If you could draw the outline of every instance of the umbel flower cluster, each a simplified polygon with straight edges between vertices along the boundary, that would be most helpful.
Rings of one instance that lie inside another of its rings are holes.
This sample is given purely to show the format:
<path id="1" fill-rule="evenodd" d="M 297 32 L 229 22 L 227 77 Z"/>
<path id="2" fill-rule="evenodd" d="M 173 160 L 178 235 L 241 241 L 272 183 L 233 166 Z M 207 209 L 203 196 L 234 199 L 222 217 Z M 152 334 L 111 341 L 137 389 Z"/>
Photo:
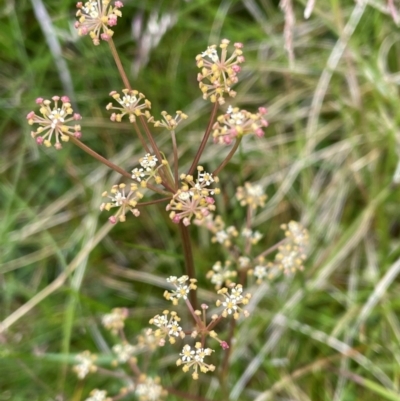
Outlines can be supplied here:
<path id="1" fill-rule="evenodd" d="M 144 94 L 132 88 L 123 67 L 113 40 L 113 29 L 122 15 L 122 1 L 92 0 L 77 3 L 77 19 L 75 26 L 80 36 L 89 35 L 96 46 L 105 41 L 109 46 L 123 83 L 121 89 L 109 91 L 112 101 L 105 106 L 112 123 L 127 122 L 141 144 L 142 152 L 132 160 L 128 171 L 102 156 L 81 141 L 80 115 L 74 112 L 69 97 L 53 96 L 50 100 L 38 98 L 39 113 L 32 111 L 27 114 L 28 124 L 36 127 L 30 132 L 37 144 L 61 150 L 63 142 L 71 142 L 122 177 L 102 194 L 101 211 L 107 212 L 111 224 L 123 223 L 132 217 L 140 217 L 142 208 L 163 204 L 166 218 L 177 226 L 181 239 L 184 259 L 183 272 L 166 278 L 164 297 L 173 306 L 160 311 L 148 321 L 151 327 L 143 329 L 134 340 L 125 333 L 125 322 L 129 314 L 128 308 L 116 308 L 102 318 L 102 324 L 115 341 L 111 347 L 113 359 L 110 367 L 104 368 L 104 360 L 88 351 L 78 354 L 73 370 L 80 381 L 93 374 L 100 374 L 121 379 L 124 385 L 118 394 L 110 396 L 105 389 L 93 389 L 85 401 L 116 401 L 130 394 L 140 401 L 159 401 L 175 391 L 174 387 L 165 388 L 158 377 L 142 366 L 143 353 L 149 361 L 155 350 L 169 346 L 175 354 L 175 365 L 195 381 L 203 374 L 214 372 L 219 365 L 227 366 L 237 323 L 250 315 L 247 306 L 251 299 L 250 285 L 274 278 L 282 271 L 286 276 L 302 269 L 308 249 L 308 233 L 302 225 L 293 221 L 282 226 L 286 238 L 266 250 L 262 243 L 263 233 L 253 229 L 256 210 L 264 206 L 267 198 L 261 185 L 248 183 L 237 189 L 236 198 L 241 206 L 247 208 L 245 225 L 226 224 L 217 214 L 216 197 L 220 194 L 219 175 L 234 155 L 244 137 L 252 136 L 257 140 L 263 137 L 267 126 L 265 106 L 253 112 L 224 103 L 237 95 L 233 88 L 239 81 L 240 65 L 245 61 L 242 43 L 231 43 L 224 38 L 219 45 L 212 45 L 195 57 L 199 71 L 197 79 L 202 97 L 211 103 L 210 120 L 190 164 L 184 171 L 180 162 L 178 131 L 190 117 L 180 110 L 173 113 L 163 111 L 158 119 L 151 113 L 151 103 Z M 198 302 L 196 269 L 189 228 L 194 223 L 211 231 L 211 242 L 224 248 L 227 259 L 222 261 L 209 261 L 210 267 L 207 277 L 215 288 L 215 302 Z M 207 145 L 211 143 L 232 147 L 213 171 L 202 166 L 201 159 Z M 170 138 L 170 144 L 163 150 L 158 147 L 155 130 L 162 128 Z M 267 261 L 267 255 L 275 252 L 275 258 Z M 117 373 L 108 369 L 118 367 Z M 194 399 L 188 393 L 186 399 Z"/>
<path id="2" fill-rule="evenodd" d="M 40 116 L 32 111 L 27 115 L 28 124 L 40 126 L 30 133 L 39 145 L 43 144 L 48 147 L 54 145 L 57 150 L 62 148 L 62 143 L 70 140 L 99 160 L 119 172 L 131 181 L 114 184 L 110 190 L 102 194 L 108 200 L 102 203 L 100 209 L 106 211 L 117 210 L 109 219 L 110 223 L 125 222 L 128 214 L 139 217 L 143 197 L 150 191 L 163 196 L 170 219 L 177 224 L 190 225 L 193 219 L 200 221 L 215 211 L 215 195 L 219 194 L 219 188 L 215 187 L 219 180 L 215 173 L 221 171 L 233 154 L 228 155 L 214 173 L 206 171 L 203 166 L 197 164 L 209 137 L 213 136 L 214 142 L 229 145 L 234 141 L 240 141 L 243 136 L 253 133 L 257 137 L 263 136 L 263 128 L 268 125 L 264 117 L 266 109 L 261 107 L 255 114 L 242 109 L 229 107 L 206 132 L 192 165 L 187 173 L 179 173 L 179 161 L 176 136 L 176 130 L 181 122 L 189 117 L 181 111 L 177 111 L 174 117 L 165 111 L 161 112 L 162 118 L 157 121 L 151 114 L 151 103 L 140 91 L 124 88 L 121 94 L 114 90 L 109 94 L 118 104 L 109 103 L 105 108 L 111 112 L 110 119 L 114 122 L 121 122 L 124 117 L 131 123 L 146 153 L 139 160 L 139 166 L 134 168 L 130 174 L 94 152 L 80 141 L 82 136 L 81 127 L 77 122 L 82 117 L 73 111 L 70 101 L 66 96 L 54 96 L 51 101 L 38 98 L 36 102 L 40 105 Z M 200 88 L 205 98 L 218 105 L 223 104 L 226 96 L 235 96 L 231 86 L 238 82 L 239 64 L 243 62 L 242 44 L 235 43 L 233 52 L 229 57 L 228 50 L 229 41 L 225 39 L 220 44 L 221 53 L 219 56 L 216 45 L 210 46 L 207 50 L 196 57 L 197 64 L 202 70 L 198 77 Z M 112 32 L 109 27 L 116 24 L 117 18 L 121 16 L 122 3 L 118 1 L 112 4 L 106 0 L 78 3 L 78 21 L 76 25 L 81 36 L 89 33 L 96 45 L 101 38 L 111 43 Z M 171 134 L 173 151 L 170 158 L 160 150 L 150 129 L 149 124 L 157 128 L 166 128 Z M 151 204 L 159 200 L 144 203 Z"/>
<path id="3" fill-rule="evenodd" d="M 110 314 L 104 315 L 102 319 L 103 326 L 120 339 L 112 348 L 114 359 L 111 365 L 120 369 L 129 365 L 137 375 L 134 386 L 121 389 L 121 393 L 133 393 L 145 400 L 154 401 L 166 395 L 167 391 L 160 384 L 159 378 L 152 378 L 142 373 L 138 365 L 137 354 L 153 352 L 155 348 L 166 346 L 166 338 L 170 344 L 174 344 L 178 341 L 185 342 L 181 347 L 176 363 L 185 372 L 191 372 L 192 379 L 198 380 L 200 373 L 213 372 L 216 367 L 210 361 L 215 349 L 205 346 L 207 339 L 218 345 L 224 350 L 230 349 L 228 343 L 220 339 L 215 329 L 222 319 L 231 318 L 238 319 L 242 316 L 246 317 L 250 315 L 243 307 L 247 305 L 251 297 L 250 293 L 244 294 L 242 285 L 232 283 L 229 287 L 225 287 L 217 292 L 219 298 L 215 304 L 219 311 L 211 316 L 207 315 L 208 305 L 203 303 L 200 310 L 195 310 L 189 299 L 189 292 L 197 290 L 196 280 L 185 275 L 180 277 L 172 276 L 166 279 L 167 284 L 171 286 L 170 290 L 165 291 L 164 296 L 174 307 L 181 303 L 185 304 L 192 318 L 192 329 L 182 327 L 181 319 L 176 311 L 165 310 L 160 314 L 155 315 L 149 322 L 155 329 L 149 328 L 144 330 L 145 336 L 139 335 L 134 343 L 126 342 L 128 337 L 124 331 L 125 321 L 128 316 L 126 309 L 117 308 L 112 310 Z M 96 372 L 105 372 L 103 368 L 97 364 L 98 356 L 91 354 L 88 350 L 76 356 L 76 364 L 73 369 L 79 379 L 83 380 L 87 376 Z M 106 397 L 106 391 L 95 389 L 91 394 L 91 398 L 95 392 L 99 392 Z"/>
<path id="4" fill-rule="evenodd" d="M 305 269 L 303 265 L 309 249 L 309 236 L 307 231 L 300 223 L 293 221 L 281 225 L 281 229 L 285 231 L 285 238 L 275 245 L 257 255 L 254 251 L 255 245 L 259 244 L 264 235 L 260 232 L 252 229 L 254 217 L 257 209 L 264 206 L 267 198 L 261 185 L 246 182 L 244 187 L 237 187 L 236 198 L 241 206 L 247 208 L 246 219 L 244 227 L 238 228 L 232 225 L 227 227 L 221 216 L 215 216 L 211 214 L 204 220 L 196 220 L 196 224 L 203 226 L 213 234 L 211 241 L 224 247 L 229 256 L 227 260 L 214 262 L 207 274 L 207 276 L 218 291 L 224 285 L 229 285 L 236 276 L 245 273 L 250 277 L 255 277 L 258 284 L 265 280 L 270 280 L 282 273 L 286 276 Z M 273 260 L 267 260 L 265 256 L 276 252 Z"/>

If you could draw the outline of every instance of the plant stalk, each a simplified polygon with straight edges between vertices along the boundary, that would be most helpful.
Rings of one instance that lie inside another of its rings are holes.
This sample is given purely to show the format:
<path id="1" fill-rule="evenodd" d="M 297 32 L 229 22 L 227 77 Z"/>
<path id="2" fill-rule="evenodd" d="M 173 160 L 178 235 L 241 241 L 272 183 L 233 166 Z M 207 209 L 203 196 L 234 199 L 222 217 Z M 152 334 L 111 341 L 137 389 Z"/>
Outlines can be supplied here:
<path id="1" fill-rule="evenodd" d="M 179 223 L 179 229 L 181 237 L 183 249 L 185 265 L 186 274 L 191 278 L 196 278 L 195 268 L 194 263 L 192 250 L 192 246 L 189 232 L 188 228 L 183 223 Z M 190 300 L 192 307 L 193 305 L 194 310 L 198 310 L 197 291 L 190 291 Z"/>
<path id="2" fill-rule="evenodd" d="M 215 118 L 218 107 L 218 102 L 215 102 L 213 107 L 211 116 L 206 130 L 199 148 L 197 152 L 190 168 L 188 172 L 189 175 L 192 175 L 196 168 L 203 152 L 208 141 Z"/>
<path id="3" fill-rule="evenodd" d="M 227 156 L 220 165 L 213 173 L 214 176 L 217 176 L 222 169 L 227 165 L 235 153 L 239 146 L 242 138 L 240 137 L 241 138 L 237 138 L 235 143 L 231 150 Z"/>
<path id="4" fill-rule="evenodd" d="M 132 90 L 130 89 L 132 89 L 126 74 L 123 67 L 119 56 L 112 38 L 111 37 L 108 41 L 109 46 L 116 64 L 121 77 L 126 89 Z"/>

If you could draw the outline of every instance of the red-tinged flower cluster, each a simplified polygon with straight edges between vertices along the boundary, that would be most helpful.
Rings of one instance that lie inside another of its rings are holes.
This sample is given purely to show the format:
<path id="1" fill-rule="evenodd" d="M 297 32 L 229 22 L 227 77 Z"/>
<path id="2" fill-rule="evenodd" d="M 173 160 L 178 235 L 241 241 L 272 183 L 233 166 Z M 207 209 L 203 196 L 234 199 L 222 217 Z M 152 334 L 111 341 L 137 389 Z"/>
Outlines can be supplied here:
<path id="1" fill-rule="evenodd" d="M 103 192 L 103 197 L 107 197 L 111 200 L 100 205 L 100 210 L 106 210 L 108 211 L 112 208 L 118 207 L 117 213 L 110 217 L 109 220 L 112 224 L 116 224 L 118 222 L 125 222 L 126 218 L 126 214 L 130 211 L 136 218 L 140 215 L 140 211 L 136 207 L 137 203 L 143 197 L 142 193 L 138 189 L 137 184 L 131 183 L 130 186 L 129 191 L 125 191 L 126 185 L 124 184 L 114 185 L 111 190 L 109 195 L 107 191 Z"/>
<path id="2" fill-rule="evenodd" d="M 81 132 L 81 126 L 77 124 L 71 125 L 67 125 L 72 121 L 77 121 L 81 119 L 80 115 L 73 112 L 68 96 L 53 96 L 52 100 L 46 100 L 42 98 L 37 98 L 36 102 L 40 107 L 40 112 L 41 116 L 32 111 L 26 117 L 29 125 L 38 124 L 39 126 L 36 131 L 31 131 L 31 136 L 36 139 L 36 143 L 40 145 L 43 144 L 48 147 L 52 146 L 52 141 L 55 137 L 55 142 L 54 147 L 58 150 L 62 148 L 62 145 L 60 141 L 67 142 L 71 136 L 80 139 L 82 135 Z M 52 101 L 55 103 L 52 105 Z"/>
<path id="3" fill-rule="evenodd" d="M 201 70 L 197 78 L 204 99 L 209 98 L 212 103 L 218 102 L 222 105 L 225 101 L 223 95 L 227 94 L 231 97 L 235 96 L 236 92 L 231 89 L 232 85 L 238 82 L 237 74 L 241 71 L 239 64 L 245 61 L 242 51 L 243 43 L 235 43 L 233 53 L 228 57 L 227 51 L 229 40 L 223 39 L 219 47 L 222 49 L 220 57 L 218 54 L 216 45 L 209 46 L 206 51 L 196 56 L 196 64 Z"/>
<path id="4" fill-rule="evenodd" d="M 238 108 L 232 108 L 230 105 L 225 115 L 219 116 L 213 127 L 213 137 L 215 143 L 225 144 L 230 145 L 234 139 L 242 137 L 246 135 L 254 133 L 258 137 L 263 137 L 264 133 L 263 128 L 268 126 L 268 122 L 263 117 L 267 112 L 266 108 L 260 107 L 258 113 L 251 113 L 245 110 L 241 110 Z"/>
<path id="5" fill-rule="evenodd" d="M 215 210 L 214 200 L 213 195 L 219 193 L 219 189 L 208 189 L 207 187 L 214 182 L 218 182 L 218 179 L 211 174 L 204 171 L 203 167 L 200 166 L 197 168 L 198 172 L 198 177 L 195 182 L 193 176 L 189 175 L 182 175 L 181 177 L 183 184 L 173 197 L 165 210 L 171 211 L 169 216 L 173 222 L 177 224 L 182 221 L 185 226 L 191 225 L 192 217 L 199 221 L 203 220 L 210 212 Z"/>
<path id="6" fill-rule="evenodd" d="M 95 45 L 100 45 L 100 39 L 107 41 L 113 36 L 114 33 L 110 27 L 116 26 L 118 17 L 123 16 L 119 9 L 123 7 L 123 3 L 120 1 L 115 1 L 114 6 L 110 4 L 110 0 L 91 0 L 84 3 L 80 2 L 76 5 L 78 9 L 76 15 L 79 19 L 75 23 L 75 27 L 78 31 L 79 36 L 83 36 L 89 34 Z"/>

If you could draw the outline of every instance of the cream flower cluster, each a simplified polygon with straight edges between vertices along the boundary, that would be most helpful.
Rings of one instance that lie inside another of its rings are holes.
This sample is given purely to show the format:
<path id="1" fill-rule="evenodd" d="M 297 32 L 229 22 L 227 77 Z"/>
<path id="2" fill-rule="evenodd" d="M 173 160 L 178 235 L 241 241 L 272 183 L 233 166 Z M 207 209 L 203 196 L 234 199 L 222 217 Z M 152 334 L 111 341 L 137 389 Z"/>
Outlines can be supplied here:
<path id="1" fill-rule="evenodd" d="M 110 92 L 110 96 L 111 96 L 119 103 L 121 107 L 117 107 L 110 103 L 106 106 L 106 110 L 118 110 L 112 113 L 110 119 L 112 121 L 120 122 L 125 115 L 129 115 L 129 120 L 132 124 L 136 121 L 136 117 L 143 115 L 142 110 L 151 108 L 151 102 L 145 98 L 145 95 L 137 91 L 138 90 L 122 89 L 123 95 L 122 97 L 118 92 L 114 91 Z M 142 104 L 143 98 L 144 100 Z"/>
<path id="2" fill-rule="evenodd" d="M 117 19 L 122 16 L 120 9 L 124 4 L 120 1 L 115 1 L 113 6 L 110 0 L 91 0 L 84 3 L 78 1 L 77 6 L 78 10 L 76 14 L 78 19 L 75 23 L 75 27 L 78 31 L 78 35 L 83 36 L 89 34 L 93 41 L 94 45 L 100 45 L 100 39 L 107 41 L 110 40 L 114 33 L 111 28 L 117 24 Z"/>
<path id="3" fill-rule="evenodd" d="M 240 138 L 246 135 L 253 134 L 253 133 L 258 137 L 263 137 L 264 133 L 263 128 L 268 126 L 268 122 L 264 119 L 263 115 L 268 111 L 264 108 L 260 106 L 258 113 L 251 113 L 245 110 L 241 110 L 237 107 L 233 108 L 229 106 L 226 113 L 218 117 L 216 122 L 213 126 L 213 134 L 214 142 L 216 143 L 230 145 L 235 138 Z"/>
<path id="4" fill-rule="evenodd" d="M 29 125 L 38 124 L 39 126 L 36 131 L 31 131 L 31 136 L 36 139 L 36 143 L 40 145 L 44 144 L 47 147 L 52 146 L 52 140 L 55 139 L 54 147 L 58 150 L 62 148 L 62 143 L 59 141 L 68 142 L 71 136 L 80 139 L 82 135 L 81 132 L 81 126 L 77 124 L 71 124 L 71 122 L 80 120 L 81 118 L 80 114 L 74 113 L 69 98 L 66 96 L 53 96 L 51 100 L 40 98 L 36 98 L 36 104 L 40 105 L 40 116 L 31 111 L 26 117 Z"/>
<path id="5" fill-rule="evenodd" d="M 218 102 L 220 105 L 225 102 L 224 96 L 226 94 L 232 97 L 236 96 L 236 92 L 232 90 L 232 86 L 238 82 L 237 74 L 240 72 L 241 68 L 239 65 L 245 61 L 242 50 L 243 44 L 239 43 L 235 43 L 233 53 L 229 56 L 227 51 L 230 40 L 223 39 L 220 45 L 221 53 L 219 56 L 216 45 L 209 46 L 206 51 L 196 56 L 196 64 L 201 70 L 197 78 L 204 99 L 209 98 L 212 103 Z"/>
<path id="6" fill-rule="evenodd" d="M 198 221 L 204 219 L 210 212 L 215 210 L 215 201 L 212 195 L 220 193 L 218 188 L 211 189 L 207 188 L 214 182 L 218 182 L 218 178 L 209 173 L 205 172 L 202 166 L 197 166 L 198 176 L 195 181 L 193 175 L 181 175 L 181 179 L 183 183 L 180 189 L 175 194 L 165 209 L 170 212 L 169 216 L 174 223 L 182 222 L 186 226 L 190 225 L 193 217 Z"/>
<path id="7" fill-rule="evenodd" d="M 129 211 L 136 217 L 140 216 L 140 211 L 136 207 L 139 200 L 143 198 L 143 194 L 138 190 L 138 185 L 134 183 L 130 184 L 129 192 L 125 190 L 126 184 L 122 183 L 118 185 L 114 185 L 110 191 L 110 195 L 106 190 L 102 195 L 104 197 L 108 197 L 110 201 L 102 203 L 99 210 L 106 210 L 108 211 L 112 208 L 118 208 L 118 211 L 114 215 L 109 218 L 109 220 L 112 224 L 116 224 L 118 222 L 126 222 L 126 215 Z"/>

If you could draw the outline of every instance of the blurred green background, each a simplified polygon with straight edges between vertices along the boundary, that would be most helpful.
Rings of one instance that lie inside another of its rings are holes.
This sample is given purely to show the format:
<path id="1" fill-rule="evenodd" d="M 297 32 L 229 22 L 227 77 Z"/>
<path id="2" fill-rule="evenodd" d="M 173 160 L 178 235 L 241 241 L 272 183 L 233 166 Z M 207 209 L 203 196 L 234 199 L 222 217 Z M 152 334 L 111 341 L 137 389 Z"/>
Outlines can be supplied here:
<path id="1" fill-rule="evenodd" d="M 233 104 L 254 111 L 260 106 L 267 106 L 269 125 L 264 139 L 246 138 L 231 164 L 220 175 L 222 195 L 218 198 L 218 210 L 230 224 L 242 225 L 246 213 L 234 201 L 235 188 L 247 181 L 262 183 L 270 199 L 257 218 L 255 227 L 265 235 L 258 247 L 260 252 L 282 238 L 279 225 L 295 218 L 309 229 L 312 249 L 304 272 L 254 288 L 253 314 L 239 326 L 229 372 L 229 400 L 353 401 L 400 400 L 400 284 L 398 276 L 400 269 L 400 134 L 399 130 L 400 34 L 396 23 L 400 2 L 381 0 L 316 0 L 310 19 L 304 19 L 307 0 L 284 1 L 286 8 L 271 0 L 126 1 L 113 37 L 133 87 L 151 99 L 153 114 L 181 109 L 190 116 L 177 134 L 183 172 L 188 167 L 203 133 L 211 108 L 197 88 L 195 56 L 223 38 L 244 43 L 245 62 Z M 100 327 L 99 316 L 118 306 L 128 306 L 132 316 L 126 327 L 132 338 L 148 325 L 148 320 L 167 306 L 162 296 L 166 276 L 182 274 L 183 264 L 176 227 L 167 222 L 163 206 L 151 206 L 138 219 L 130 218 L 110 230 L 106 213 L 100 214 L 101 193 L 120 178 L 68 143 L 61 152 L 35 145 L 24 116 L 35 107 L 34 98 L 67 94 L 82 117 L 83 142 L 129 171 L 144 154 L 128 123 L 112 124 L 105 109 L 110 91 L 123 89 L 106 42 L 95 48 L 88 37 L 78 38 L 74 28 L 75 3 L 66 0 L 3 1 L 0 13 L 0 206 L 0 401 L 84 400 L 97 385 L 115 395 L 122 383 L 94 376 L 80 383 L 70 369 L 75 354 L 87 349 L 107 357 L 113 339 Z M 151 371 L 163 377 L 163 384 L 200 395 L 198 400 L 224 400 L 213 374 L 202 377 L 197 389 L 175 366 L 176 354 L 161 349 L 152 355 Z M 212 296 L 204 275 L 223 254 L 203 230 L 191 226 L 196 264 L 205 300 Z M 201 161 L 210 170 L 215 169 L 229 149 L 210 144 Z M 156 139 L 165 153 L 172 149 L 166 133 L 159 132 Z M 169 395 L 168 400 L 186 399 Z"/>

